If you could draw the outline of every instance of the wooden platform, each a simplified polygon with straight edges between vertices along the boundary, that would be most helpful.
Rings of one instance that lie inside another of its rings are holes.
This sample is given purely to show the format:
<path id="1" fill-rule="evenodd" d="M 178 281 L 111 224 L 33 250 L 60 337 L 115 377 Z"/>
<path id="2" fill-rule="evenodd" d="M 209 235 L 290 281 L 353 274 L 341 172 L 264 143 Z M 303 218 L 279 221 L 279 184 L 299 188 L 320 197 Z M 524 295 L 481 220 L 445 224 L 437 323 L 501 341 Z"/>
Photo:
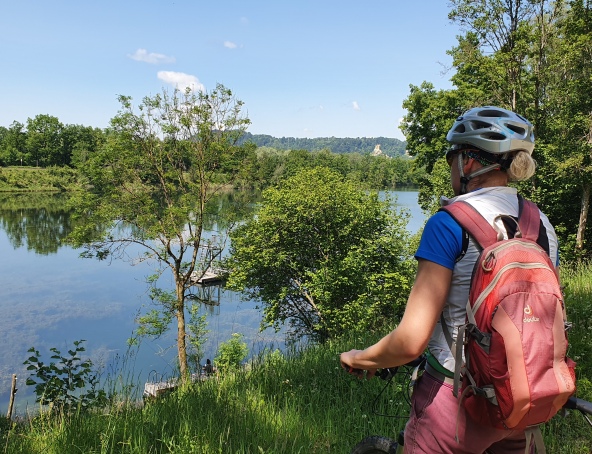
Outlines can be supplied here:
<path id="1" fill-rule="evenodd" d="M 221 282 L 224 280 L 223 273 L 212 270 L 208 270 L 200 277 L 198 277 L 201 273 L 194 272 L 191 279 L 193 283 L 201 285 L 213 285 Z"/>
<path id="2" fill-rule="evenodd" d="M 168 380 L 170 381 L 153 382 L 145 383 L 144 391 L 143 395 L 144 399 L 149 398 L 154 398 L 159 397 L 166 393 L 174 390 L 177 388 L 178 384 L 176 380 Z"/>

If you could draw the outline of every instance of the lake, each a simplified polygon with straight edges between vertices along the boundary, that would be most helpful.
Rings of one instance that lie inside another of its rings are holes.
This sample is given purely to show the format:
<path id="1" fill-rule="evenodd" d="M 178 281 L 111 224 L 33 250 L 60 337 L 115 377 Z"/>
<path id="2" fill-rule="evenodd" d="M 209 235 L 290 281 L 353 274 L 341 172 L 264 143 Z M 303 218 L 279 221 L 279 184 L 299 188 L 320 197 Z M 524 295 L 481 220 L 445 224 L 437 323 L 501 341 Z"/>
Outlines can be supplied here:
<path id="1" fill-rule="evenodd" d="M 15 412 L 21 414 L 29 408 L 35 408 L 33 389 L 24 385 L 28 374 L 23 363 L 29 355 L 26 351 L 33 346 L 41 352 L 42 360 L 49 361 L 49 347 L 55 347 L 65 354 L 75 340 L 85 339 L 86 354 L 97 364 L 105 365 L 104 375 L 108 375 L 125 360 L 124 375 L 136 383 L 144 383 L 148 378 L 174 375 L 176 368 L 175 329 L 157 341 L 143 340 L 138 350 L 128 350 L 127 341 L 136 327 L 134 320 L 140 310 L 151 306 L 145 277 L 155 272 L 148 263 L 133 265 L 122 260 L 102 261 L 79 258 L 79 251 L 61 244 L 60 240 L 68 233 L 69 215 L 56 199 L 52 209 L 38 209 L 22 195 L 3 194 L 0 198 L 0 274 L 2 281 L 0 292 L 0 331 L 4 340 L 0 356 L 0 410 L 6 414 L 12 374 L 17 374 L 18 391 L 16 395 Z M 284 335 L 270 330 L 259 332 L 261 315 L 256 302 L 243 300 L 240 294 L 224 290 L 218 286 L 204 289 L 218 305 L 206 306 L 210 331 L 205 349 L 206 356 L 213 359 L 221 342 L 228 340 L 235 331 L 243 334 L 252 355 L 271 345 L 284 347 Z M 417 191 L 389 191 L 397 200 L 397 204 L 410 210 L 409 230 L 414 232 L 423 226 L 425 218 L 417 203 Z"/>

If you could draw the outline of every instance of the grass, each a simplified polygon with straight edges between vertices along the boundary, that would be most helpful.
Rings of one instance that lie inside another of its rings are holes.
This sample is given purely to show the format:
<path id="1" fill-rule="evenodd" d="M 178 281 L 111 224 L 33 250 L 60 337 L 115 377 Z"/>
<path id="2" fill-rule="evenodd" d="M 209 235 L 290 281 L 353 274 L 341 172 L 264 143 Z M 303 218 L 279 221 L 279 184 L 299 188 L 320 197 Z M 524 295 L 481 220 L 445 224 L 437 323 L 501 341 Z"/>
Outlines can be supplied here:
<path id="1" fill-rule="evenodd" d="M 165 397 L 141 406 L 116 402 L 106 409 L 90 413 L 65 416 L 38 415 L 10 424 L 5 420 L 1 423 L 0 452 L 64 454 L 73 453 L 230 453 L 348 453 L 359 440 L 368 435 L 379 434 L 394 437 L 403 426 L 408 409 L 398 390 L 404 383 L 391 384 L 378 399 L 381 413 L 403 415 L 401 419 L 374 415 L 371 404 L 386 382 L 358 380 L 340 370 L 337 353 L 347 349 L 364 347 L 376 339 L 351 338 L 320 346 L 314 345 L 284 354 L 274 351 L 254 359 L 246 371 L 189 385 Z M 592 401 L 592 363 L 590 353 L 589 326 L 592 322 L 592 265 L 563 271 L 567 309 L 574 326 L 570 334 L 570 356 L 578 361 L 578 396 Z M 589 453 L 592 449 L 592 429 L 578 412 L 564 417 L 557 416 L 543 428 L 548 453 Z"/>
<path id="2" fill-rule="evenodd" d="M 70 190 L 77 188 L 77 175 L 76 171 L 68 167 L 50 167 L 46 168 L 32 167 L 18 167 L 0 167 L 0 192 L 52 192 Z"/>

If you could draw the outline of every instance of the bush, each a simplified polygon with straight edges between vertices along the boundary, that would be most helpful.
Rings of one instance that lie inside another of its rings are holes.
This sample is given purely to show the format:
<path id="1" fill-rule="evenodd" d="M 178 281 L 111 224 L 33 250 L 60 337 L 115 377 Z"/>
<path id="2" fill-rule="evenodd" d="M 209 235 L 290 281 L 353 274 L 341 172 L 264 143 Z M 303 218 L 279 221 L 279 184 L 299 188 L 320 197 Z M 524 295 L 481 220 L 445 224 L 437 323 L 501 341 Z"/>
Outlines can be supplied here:
<path id="1" fill-rule="evenodd" d="M 106 405 L 107 399 L 105 391 L 98 389 L 100 375 L 92 370 L 93 363 L 90 359 L 82 360 L 78 355 L 86 350 L 82 345 L 84 340 L 74 341 L 74 350 L 68 350 L 68 356 L 64 355 L 54 347 L 49 349 L 53 354 L 50 359 L 56 360 L 46 364 L 40 360 L 40 353 L 33 346 L 27 351 L 33 354 L 24 363 L 31 374 L 26 382 L 26 386 L 35 386 L 36 401 L 44 405 L 48 405 L 59 410 L 68 411 L 73 408 L 86 408 Z"/>
<path id="2" fill-rule="evenodd" d="M 221 373 L 238 370 L 248 354 L 248 348 L 246 343 L 242 340 L 243 338 L 242 334 L 238 333 L 233 333 L 231 339 L 221 344 L 217 355 L 215 361 L 216 366 Z"/>

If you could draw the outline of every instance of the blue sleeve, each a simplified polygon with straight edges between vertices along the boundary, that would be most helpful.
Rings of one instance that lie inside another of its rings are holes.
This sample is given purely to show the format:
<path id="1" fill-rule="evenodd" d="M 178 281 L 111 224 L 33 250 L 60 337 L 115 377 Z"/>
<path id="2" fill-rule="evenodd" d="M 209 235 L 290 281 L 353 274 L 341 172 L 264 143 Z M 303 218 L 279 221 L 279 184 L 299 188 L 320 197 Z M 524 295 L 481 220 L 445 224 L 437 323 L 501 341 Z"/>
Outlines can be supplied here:
<path id="1" fill-rule="evenodd" d="M 461 226 L 447 213 L 443 211 L 440 211 L 428 219 L 423 231 L 419 246 L 415 255 L 415 259 L 424 259 L 436 263 L 449 269 L 454 269 L 455 264 L 462 251 L 462 239 L 463 235 Z"/>

